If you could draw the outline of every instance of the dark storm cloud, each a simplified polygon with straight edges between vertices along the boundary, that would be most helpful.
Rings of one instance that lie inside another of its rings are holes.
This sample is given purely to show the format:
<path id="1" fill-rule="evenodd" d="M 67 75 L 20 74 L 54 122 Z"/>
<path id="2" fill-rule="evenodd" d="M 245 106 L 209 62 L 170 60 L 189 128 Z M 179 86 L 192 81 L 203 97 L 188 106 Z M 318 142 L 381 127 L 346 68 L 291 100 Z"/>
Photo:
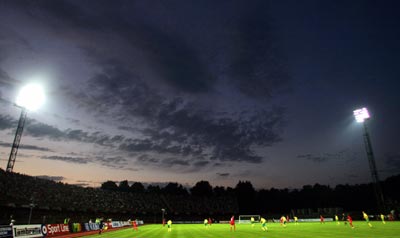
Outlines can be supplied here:
<path id="1" fill-rule="evenodd" d="M 11 128 L 15 128 L 17 124 L 17 121 L 9 116 L 10 115 L 4 115 L 0 114 L 0 130 L 10 129 Z"/>
<path id="2" fill-rule="evenodd" d="M 48 148 L 42 147 L 31 145 L 23 145 L 23 144 L 18 148 L 23 149 L 31 150 L 46 151 L 51 152 L 53 151 Z"/>
<path id="3" fill-rule="evenodd" d="M 199 168 L 205 167 L 207 165 L 211 163 L 208 161 L 197 161 L 199 162 L 194 162 L 193 165 L 194 167 Z"/>
<path id="4" fill-rule="evenodd" d="M 270 145 L 279 141 L 279 133 L 284 121 L 282 108 L 275 108 L 270 111 L 261 111 L 249 118 L 239 120 L 227 118 L 216 119 L 206 111 L 198 111 L 179 97 L 169 100 L 157 94 L 153 91 L 138 77 L 125 68 L 120 62 L 114 60 L 102 62 L 103 72 L 90 79 L 86 88 L 91 89 L 80 92 L 70 92 L 79 102 L 81 106 L 96 109 L 98 114 L 104 115 L 119 107 L 120 111 L 115 118 L 123 122 L 128 121 L 130 117 L 141 118 L 145 126 L 142 132 L 148 138 L 142 139 L 127 139 L 118 147 L 122 150 L 130 152 L 152 152 L 179 154 L 184 156 L 193 155 L 199 156 L 204 155 L 203 148 L 212 148 L 211 155 L 207 155 L 212 159 L 244 161 L 259 163 L 263 159 L 251 150 L 252 145 Z M 124 129 L 129 128 L 124 125 Z M 83 134 L 83 138 L 88 136 Z"/>
<path id="5" fill-rule="evenodd" d="M 115 156 L 117 157 L 97 157 L 96 160 L 102 165 L 108 167 L 121 169 L 125 168 L 127 164 L 127 160 L 124 158 L 120 156 Z"/>
<path id="6" fill-rule="evenodd" d="M 62 176 L 52 176 L 44 175 L 40 175 L 38 176 L 34 176 L 41 179 L 52 180 L 50 181 L 60 182 L 64 180 L 66 178 Z"/>
<path id="7" fill-rule="evenodd" d="M 176 111 L 170 110 L 166 107 L 165 111 L 161 111 L 159 115 L 156 115 L 152 118 L 159 118 L 156 129 L 150 129 L 146 130 L 146 134 L 151 139 L 143 139 L 127 140 L 120 145 L 120 149 L 133 152 L 155 151 L 161 153 L 174 153 L 183 155 L 206 156 L 212 159 L 227 161 L 244 161 L 256 163 L 261 162 L 262 158 L 254 153 L 251 147 L 256 145 L 267 146 L 280 141 L 278 133 L 283 122 L 283 120 L 280 110 L 276 110 L 271 112 L 263 112 L 245 121 L 238 121 L 227 119 L 219 119 L 217 120 L 204 117 L 201 113 L 195 114 L 185 109 Z M 172 132 L 162 134 L 160 132 L 168 128 L 172 128 Z M 203 151 L 203 148 L 211 148 L 210 154 Z"/>
<path id="8" fill-rule="evenodd" d="M 86 158 L 76 157 L 56 156 L 43 156 L 40 158 L 50 160 L 55 160 L 67 162 L 71 163 L 86 164 L 90 161 Z"/>
<path id="9" fill-rule="evenodd" d="M 13 144 L 9 143 L 0 142 L 0 146 L 5 147 L 11 147 L 11 145 Z"/>
<path id="10" fill-rule="evenodd" d="M 164 159 L 162 162 L 163 165 L 168 167 L 179 166 L 188 166 L 190 165 L 189 161 L 180 159 L 172 158 L 166 158 L 168 159 Z"/>
<path id="11" fill-rule="evenodd" d="M 38 122 L 35 120 L 31 119 L 27 119 L 24 130 L 25 129 L 24 133 L 33 137 L 47 137 L 51 139 L 56 139 L 60 140 L 64 137 L 65 138 L 66 137 L 65 133 L 58 129 L 58 128 L 42 123 Z"/>
<path id="12" fill-rule="evenodd" d="M 220 177 L 228 177 L 230 174 L 231 173 L 215 173 Z"/>
<path id="13" fill-rule="evenodd" d="M 155 158 L 150 156 L 146 154 L 143 154 L 141 155 L 137 158 L 138 163 L 139 162 L 145 164 L 156 164 L 160 162 L 160 159 Z"/>
<path id="14" fill-rule="evenodd" d="M 42 151 L 48 151 L 50 152 L 53 151 L 48 148 L 41 147 L 32 145 L 23 145 L 23 144 L 19 146 L 19 149 L 33 150 Z M 12 146 L 12 144 L 10 143 L 5 143 L 0 141 L 0 146 L 5 147 L 11 148 Z"/>
<path id="15" fill-rule="evenodd" d="M 192 92 L 201 92 L 209 90 L 215 80 L 212 75 L 208 73 L 204 64 L 199 58 L 192 46 L 176 33 L 174 33 L 174 29 L 165 29 L 157 25 L 151 24 L 151 17 L 142 14 L 147 9 L 140 9 L 140 4 L 120 1 L 111 3 L 108 1 L 96 1 L 95 7 L 91 1 L 76 2 L 60 0 L 56 2 L 52 1 L 43 1 L 35 2 L 22 0 L 23 4 L 16 4 L 16 7 L 24 9 L 30 16 L 52 26 L 52 31 L 59 32 L 61 28 L 65 31 L 72 30 L 104 32 L 108 32 L 119 36 L 126 40 L 132 46 L 140 49 L 146 52 L 145 61 L 152 61 L 152 66 L 159 75 L 170 84 L 185 91 Z M 146 3 L 142 7 L 152 9 L 154 4 L 159 5 L 164 5 L 159 1 L 155 1 Z M 125 11 L 128 6 L 129 10 L 125 18 L 121 13 Z"/>
<path id="16" fill-rule="evenodd" d="M 38 138 L 43 137 L 56 140 L 63 141 L 78 141 L 88 143 L 92 143 L 100 145 L 109 146 L 113 146 L 114 144 L 118 144 L 124 141 L 125 137 L 121 135 L 107 135 L 101 132 L 90 132 L 84 131 L 80 129 L 71 129 L 61 130 L 53 126 L 38 122 L 35 120 L 27 119 L 24 133 L 33 137 L 37 137 Z M 0 115 L 0 126 L 12 128 L 11 125 L 12 121 L 8 116 L 2 117 Z"/>
<path id="17" fill-rule="evenodd" d="M 268 6 L 259 0 L 252 7 L 238 1 L 216 4 L 210 2 L 198 3 L 173 2 L 166 6 L 162 1 L 142 2 L 118 2 L 112 5 L 107 1 L 92 2 L 58 1 L 44 1 L 13 3 L 16 7 L 24 9 L 29 16 L 44 23 L 52 25 L 50 31 L 61 34 L 84 53 L 91 64 L 96 67 L 96 74 L 78 88 L 74 85 L 73 89 L 64 88 L 70 97 L 84 110 L 94 114 L 101 120 L 108 116 L 113 120 L 125 124 L 119 128 L 131 128 L 145 135 L 139 139 L 125 138 L 121 136 L 113 137 L 103 134 L 89 133 L 82 130 L 71 129 L 63 131 L 48 125 L 35 123 L 27 127 L 27 133 L 35 137 L 45 136 L 56 140 L 73 140 L 106 145 L 118 144 L 121 150 L 132 153 L 163 153 L 195 159 L 199 162 L 190 163 L 186 160 L 176 160 L 174 163 L 184 166 L 196 166 L 209 164 L 207 160 L 238 161 L 259 163 L 264 159 L 254 151 L 258 147 L 270 146 L 281 140 L 280 136 L 284 123 L 284 108 L 276 107 L 269 110 L 257 109 L 245 116 L 238 116 L 242 111 L 230 112 L 205 110 L 189 98 L 208 93 L 213 94 L 218 81 L 223 79 L 238 91 L 250 98 L 270 98 L 287 86 L 289 79 L 284 67 L 284 60 L 279 54 L 268 17 Z M 107 47 L 99 40 L 93 40 L 92 34 L 112 35 L 123 39 L 123 52 L 119 52 L 113 47 Z M 222 37 L 224 46 L 220 49 L 221 43 L 215 42 L 214 33 Z M 164 83 L 165 88 L 173 88 L 177 91 L 164 91 L 157 83 Z M 129 127 L 133 117 L 139 121 L 139 126 Z M 132 62 L 144 62 L 146 69 Z M 118 59 L 114 58 L 108 53 L 118 53 Z M 149 68 L 156 79 L 149 78 Z M 137 49 L 141 54 L 129 53 Z M 190 15 L 197 13 L 199 19 Z M 159 24 L 164 21 L 172 24 Z M 191 95 L 186 97 L 179 93 Z M 163 9 L 160 13 L 157 9 Z"/>
<path id="18" fill-rule="evenodd" d="M 142 59 L 151 66 L 156 74 L 169 85 L 187 92 L 207 92 L 213 89 L 221 72 L 234 79 L 233 84 L 243 93 L 251 97 L 268 98 L 287 89 L 290 78 L 285 67 L 285 59 L 279 51 L 279 40 L 274 37 L 275 33 L 268 15 L 270 11 L 268 2 L 262 1 L 253 1 L 253 4 L 247 4 L 240 1 L 223 2 L 217 4 L 213 1 L 206 1 L 197 3 L 181 1 L 172 2 L 167 5 L 161 1 L 152 1 L 139 3 L 120 1 L 111 3 L 107 1 L 97 1 L 95 6 L 89 1 L 60 1 L 23 1 L 18 7 L 24 9 L 33 17 L 53 26 L 54 31 L 66 31 L 81 32 L 80 40 L 85 39 L 89 41 L 88 32 L 101 32 L 119 36 L 127 42 L 129 47 L 139 49 L 143 52 Z M 96 42 L 76 42 L 83 47 L 96 46 Z M 226 46 L 221 47 L 214 35 L 220 37 Z M 218 70 L 209 70 L 217 65 Z M 194 18 L 193 14 L 199 17 Z"/>

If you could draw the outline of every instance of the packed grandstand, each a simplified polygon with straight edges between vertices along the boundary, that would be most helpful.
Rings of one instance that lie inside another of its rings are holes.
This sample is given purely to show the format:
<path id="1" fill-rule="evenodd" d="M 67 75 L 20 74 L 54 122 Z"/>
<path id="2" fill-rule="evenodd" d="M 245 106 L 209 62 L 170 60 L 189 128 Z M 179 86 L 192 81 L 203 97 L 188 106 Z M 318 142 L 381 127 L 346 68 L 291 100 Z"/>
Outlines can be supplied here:
<path id="1" fill-rule="evenodd" d="M 176 220 L 180 217 L 187 219 L 213 215 L 216 219 L 221 216 L 228 216 L 238 212 L 238 205 L 234 196 L 222 195 L 217 195 L 210 197 L 198 197 L 187 194 L 177 194 L 150 192 L 148 191 L 138 193 L 128 192 L 113 191 L 97 188 L 83 187 L 56 182 L 16 173 L 8 173 L 0 168 L 0 189 L 1 193 L 0 200 L 1 211 L 0 224 L 9 224 L 11 215 L 17 224 L 27 224 L 30 211 L 33 210 L 30 223 L 58 223 L 63 222 L 66 217 L 70 218 L 71 222 L 83 222 L 93 220 L 97 217 L 104 217 L 108 219 L 119 220 L 124 220 L 140 218 L 146 222 L 155 223 L 161 221 L 161 209 L 165 209 L 168 215 L 173 216 Z"/>

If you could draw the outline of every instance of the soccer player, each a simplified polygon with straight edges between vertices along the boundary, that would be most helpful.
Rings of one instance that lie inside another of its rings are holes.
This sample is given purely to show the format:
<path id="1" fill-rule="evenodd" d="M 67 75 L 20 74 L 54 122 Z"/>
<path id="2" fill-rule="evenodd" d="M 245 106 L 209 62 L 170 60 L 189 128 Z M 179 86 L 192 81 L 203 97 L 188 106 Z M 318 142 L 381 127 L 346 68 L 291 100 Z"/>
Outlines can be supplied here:
<path id="1" fill-rule="evenodd" d="M 339 219 L 337 215 L 335 215 L 335 220 L 338 226 L 340 224 Z"/>
<path id="2" fill-rule="evenodd" d="M 254 227 L 255 223 L 254 225 L 255 221 L 254 217 L 251 217 L 250 221 L 251 223 L 252 228 L 254 228 Z"/>
<path id="3" fill-rule="evenodd" d="M 372 227 L 372 224 L 370 223 L 368 215 L 363 211 L 362 210 L 363 217 L 366 221 L 369 227 Z"/>
<path id="4" fill-rule="evenodd" d="M 235 220 L 234 215 L 233 215 L 230 220 L 230 230 L 231 232 L 233 227 L 234 231 L 236 231 Z"/>
<path id="5" fill-rule="evenodd" d="M 344 225 L 347 225 L 347 220 L 345 214 L 346 213 L 342 213 L 342 220 L 344 223 Z"/>
<path id="6" fill-rule="evenodd" d="M 132 225 L 133 225 L 133 229 L 136 231 L 138 231 L 138 228 L 136 220 L 133 220 Z"/>
<path id="7" fill-rule="evenodd" d="M 101 234 L 103 230 L 104 224 L 103 218 L 102 217 L 99 221 L 99 230 L 98 234 Z"/>
<path id="8" fill-rule="evenodd" d="M 347 220 L 349 223 L 352 229 L 353 228 L 354 229 L 352 217 L 351 218 L 350 214 L 348 214 L 347 219 Z"/>
<path id="9" fill-rule="evenodd" d="M 167 223 L 168 231 L 169 232 L 171 232 L 172 228 L 172 221 L 170 220 L 169 219 Z"/>
<path id="10" fill-rule="evenodd" d="M 261 228 L 263 231 L 267 231 L 268 229 L 266 225 L 266 218 L 265 220 L 262 216 L 260 220 L 261 224 Z"/>
<path id="11" fill-rule="evenodd" d="M 382 213 L 380 216 L 380 217 L 382 221 L 383 224 L 385 224 L 385 217 Z"/>
<path id="12" fill-rule="evenodd" d="M 320 223 L 322 224 L 326 223 L 324 221 L 324 218 L 321 214 L 320 217 Z"/>
<path id="13" fill-rule="evenodd" d="M 295 225 L 298 225 L 298 217 L 296 216 L 294 216 L 294 219 Z"/>
<path id="14" fill-rule="evenodd" d="M 286 227 L 287 220 L 285 216 L 283 216 L 280 218 L 280 222 L 281 226 Z"/>
<path id="15" fill-rule="evenodd" d="M 212 219 L 210 218 L 208 218 L 208 224 L 210 227 L 212 223 Z"/>
<path id="16" fill-rule="evenodd" d="M 205 228 L 208 228 L 208 219 L 204 219 L 204 224 Z"/>

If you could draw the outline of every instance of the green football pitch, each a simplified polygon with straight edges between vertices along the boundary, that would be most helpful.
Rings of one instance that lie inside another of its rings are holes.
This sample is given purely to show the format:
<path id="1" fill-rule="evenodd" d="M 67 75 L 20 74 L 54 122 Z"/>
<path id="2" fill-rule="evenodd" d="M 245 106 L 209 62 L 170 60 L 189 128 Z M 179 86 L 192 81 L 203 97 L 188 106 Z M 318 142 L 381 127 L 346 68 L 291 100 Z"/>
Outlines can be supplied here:
<path id="1" fill-rule="evenodd" d="M 316 223 L 300 223 L 297 225 L 290 223 L 285 227 L 281 227 L 278 223 L 268 223 L 268 232 L 261 231 L 261 224 L 256 224 L 253 229 L 250 224 L 236 224 L 236 232 L 230 230 L 229 224 L 214 224 L 208 228 L 201 224 L 173 224 L 171 233 L 167 231 L 167 227 L 162 227 L 162 225 L 148 225 L 140 226 L 138 232 L 130 228 L 114 231 L 108 231 L 100 235 L 96 234 L 88 237 L 116 237 L 121 238 L 125 237 L 136 238 L 205 238 L 209 237 L 216 238 L 396 238 L 400 237 L 400 222 L 386 222 L 386 225 L 379 222 L 372 222 L 372 229 L 365 222 L 357 221 L 353 223 L 356 228 L 352 229 L 347 225 L 342 224 L 338 225 L 334 222 L 328 222 L 324 224 Z"/>

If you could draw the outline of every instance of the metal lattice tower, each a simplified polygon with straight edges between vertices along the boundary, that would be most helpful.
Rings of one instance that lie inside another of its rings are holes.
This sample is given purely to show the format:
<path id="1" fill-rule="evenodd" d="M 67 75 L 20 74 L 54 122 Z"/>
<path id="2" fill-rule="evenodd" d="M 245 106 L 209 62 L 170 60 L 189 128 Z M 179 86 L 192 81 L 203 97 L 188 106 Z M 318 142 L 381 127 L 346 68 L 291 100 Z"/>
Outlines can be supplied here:
<path id="1" fill-rule="evenodd" d="M 15 162 L 19 146 L 23 130 L 27 114 L 27 110 L 24 108 L 22 108 L 22 109 L 19 120 L 18 126 L 16 131 L 14 140 L 10 154 L 6 170 L 6 172 L 12 172 Z"/>
<path id="2" fill-rule="evenodd" d="M 370 169 L 373 183 L 374 192 L 376 197 L 378 208 L 381 213 L 385 212 L 385 206 L 383 194 L 380 184 L 380 180 L 379 179 L 375 161 L 371 143 L 370 138 L 368 131 L 367 125 L 367 121 L 366 119 L 363 123 L 364 127 L 364 139 L 368 160 Z"/>

